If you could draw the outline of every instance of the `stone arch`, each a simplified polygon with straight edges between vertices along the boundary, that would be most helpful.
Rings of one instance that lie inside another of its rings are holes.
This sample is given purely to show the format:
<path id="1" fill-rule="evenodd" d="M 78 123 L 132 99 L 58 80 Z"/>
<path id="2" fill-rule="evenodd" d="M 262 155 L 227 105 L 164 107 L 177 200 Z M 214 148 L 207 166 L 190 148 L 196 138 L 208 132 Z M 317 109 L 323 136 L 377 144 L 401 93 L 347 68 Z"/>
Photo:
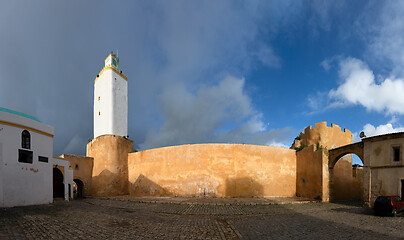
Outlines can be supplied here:
<path id="1" fill-rule="evenodd" d="M 59 168 L 55 167 L 54 169 L 53 167 L 53 198 L 64 198 L 64 177 L 62 172 Z"/>
<path id="2" fill-rule="evenodd" d="M 364 162 L 363 143 L 364 142 L 359 142 L 357 143 L 351 144 L 336 148 L 329 150 L 329 158 L 328 165 L 330 169 L 333 169 L 339 159 L 348 154 L 355 154 L 359 157 L 363 164 Z"/>
<path id="3" fill-rule="evenodd" d="M 83 195 L 84 189 L 84 184 L 82 180 L 78 179 L 73 179 L 74 187 L 73 195 L 75 199 L 79 199 L 84 197 L 84 193 Z"/>

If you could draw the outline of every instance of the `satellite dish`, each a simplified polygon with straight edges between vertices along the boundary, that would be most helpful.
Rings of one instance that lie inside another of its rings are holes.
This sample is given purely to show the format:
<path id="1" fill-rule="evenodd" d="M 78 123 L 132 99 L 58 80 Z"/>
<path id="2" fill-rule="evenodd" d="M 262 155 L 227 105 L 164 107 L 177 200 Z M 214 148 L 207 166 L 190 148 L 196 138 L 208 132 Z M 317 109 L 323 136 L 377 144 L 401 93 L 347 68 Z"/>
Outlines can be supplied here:
<path id="1" fill-rule="evenodd" d="M 359 134 L 360 138 L 362 138 L 366 137 L 365 133 L 363 132 L 364 131 L 360 132 L 360 136 Z"/>

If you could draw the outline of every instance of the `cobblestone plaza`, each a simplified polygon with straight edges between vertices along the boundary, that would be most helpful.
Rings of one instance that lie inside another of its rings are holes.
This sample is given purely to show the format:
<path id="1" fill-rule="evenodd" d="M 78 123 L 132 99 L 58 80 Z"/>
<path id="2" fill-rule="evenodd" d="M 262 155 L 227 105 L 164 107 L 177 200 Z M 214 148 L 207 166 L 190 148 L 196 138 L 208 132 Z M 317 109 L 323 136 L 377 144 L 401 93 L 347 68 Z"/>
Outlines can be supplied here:
<path id="1" fill-rule="evenodd" d="M 378 239 L 382 238 L 397 239 L 404 239 L 404 217 L 374 217 L 371 209 L 363 208 L 358 204 L 350 203 L 321 203 L 309 202 L 301 203 L 283 202 L 283 204 L 274 204 L 269 201 L 228 199 L 212 201 L 201 199 L 172 200 L 157 199 L 136 200 L 123 198 L 106 199 L 98 198 L 91 198 L 69 202 L 58 201 L 53 204 L 36 206 L 7 208 L 0 209 L 0 239 Z"/>

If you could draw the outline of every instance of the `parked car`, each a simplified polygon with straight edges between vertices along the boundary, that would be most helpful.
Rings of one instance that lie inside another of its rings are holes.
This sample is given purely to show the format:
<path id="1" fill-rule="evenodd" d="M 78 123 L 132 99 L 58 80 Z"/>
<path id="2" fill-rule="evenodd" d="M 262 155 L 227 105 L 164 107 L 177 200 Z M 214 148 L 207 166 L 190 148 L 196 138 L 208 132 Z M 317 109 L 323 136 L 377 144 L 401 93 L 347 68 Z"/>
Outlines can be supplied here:
<path id="1" fill-rule="evenodd" d="M 391 215 L 395 217 L 399 213 L 404 210 L 404 203 L 399 196 L 379 196 L 375 201 L 374 205 L 374 209 L 375 215 Z"/>

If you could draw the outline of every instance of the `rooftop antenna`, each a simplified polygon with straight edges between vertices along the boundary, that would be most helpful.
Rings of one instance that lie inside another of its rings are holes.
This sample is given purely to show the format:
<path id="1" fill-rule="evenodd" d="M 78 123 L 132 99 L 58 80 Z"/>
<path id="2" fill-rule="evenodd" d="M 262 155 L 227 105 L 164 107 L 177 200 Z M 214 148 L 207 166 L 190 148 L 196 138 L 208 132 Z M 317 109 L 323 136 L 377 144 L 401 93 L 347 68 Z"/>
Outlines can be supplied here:
<path id="1" fill-rule="evenodd" d="M 116 57 L 119 58 L 118 53 L 118 48 L 116 51 Z"/>

